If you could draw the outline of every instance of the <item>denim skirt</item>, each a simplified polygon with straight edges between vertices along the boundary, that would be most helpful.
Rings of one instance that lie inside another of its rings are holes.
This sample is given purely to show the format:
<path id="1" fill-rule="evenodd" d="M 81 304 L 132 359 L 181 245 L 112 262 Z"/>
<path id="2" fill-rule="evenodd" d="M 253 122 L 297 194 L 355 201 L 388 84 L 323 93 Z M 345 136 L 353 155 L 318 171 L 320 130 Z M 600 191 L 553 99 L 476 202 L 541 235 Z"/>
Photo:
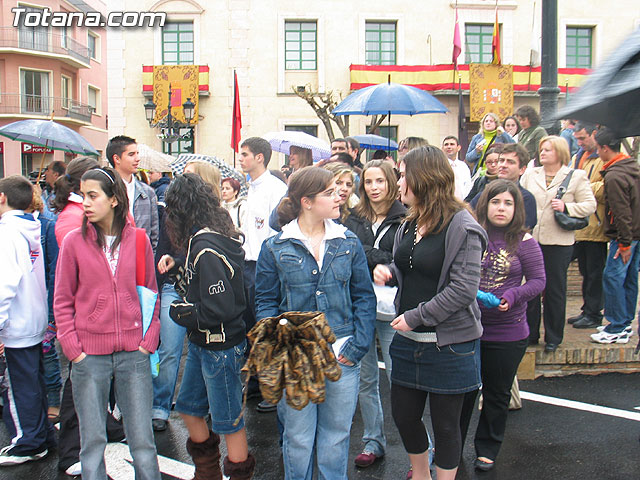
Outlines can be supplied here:
<path id="1" fill-rule="evenodd" d="M 480 339 L 440 347 L 435 343 L 428 343 L 416 342 L 397 333 L 393 339 L 389 351 L 392 361 L 391 382 L 405 387 L 440 394 L 458 394 L 477 390 L 481 385 L 480 360 Z"/>

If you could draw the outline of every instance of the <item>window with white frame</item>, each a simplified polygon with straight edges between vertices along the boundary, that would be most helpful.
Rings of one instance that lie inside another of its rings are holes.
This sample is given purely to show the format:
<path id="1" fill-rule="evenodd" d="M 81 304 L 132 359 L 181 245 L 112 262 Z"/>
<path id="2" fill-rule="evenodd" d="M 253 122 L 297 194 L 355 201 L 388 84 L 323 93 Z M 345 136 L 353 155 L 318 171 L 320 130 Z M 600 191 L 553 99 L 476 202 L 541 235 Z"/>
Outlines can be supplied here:
<path id="1" fill-rule="evenodd" d="M 93 114 L 100 114 L 99 108 L 100 104 L 100 90 L 92 86 L 88 86 L 88 100 L 87 102 Z"/>
<path id="2" fill-rule="evenodd" d="M 89 52 L 88 52 L 91 59 L 99 61 L 100 47 L 100 40 L 99 36 L 90 31 L 88 32 L 87 43 Z"/>
<path id="3" fill-rule="evenodd" d="M 63 75 L 61 77 L 61 90 L 62 108 L 68 109 L 70 105 L 71 91 L 71 78 Z"/>

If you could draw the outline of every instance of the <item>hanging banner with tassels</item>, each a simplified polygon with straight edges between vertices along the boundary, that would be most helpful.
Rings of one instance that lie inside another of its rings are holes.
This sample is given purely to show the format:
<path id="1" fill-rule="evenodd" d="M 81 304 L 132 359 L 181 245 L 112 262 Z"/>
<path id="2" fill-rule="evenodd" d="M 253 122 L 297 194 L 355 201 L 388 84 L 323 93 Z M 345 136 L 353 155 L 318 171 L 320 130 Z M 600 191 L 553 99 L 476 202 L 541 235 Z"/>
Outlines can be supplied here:
<path id="1" fill-rule="evenodd" d="M 502 120 L 513 113 L 513 65 L 476 64 L 469 64 L 470 91 L 470 121 L 480 121 L 484 115 L 490 112 L 497 114 Z"/>
<path id="2" fill-rule="evenodd" d="M 157 66 L 153 66 L 153 101 L 156 105 L 156 115 L 153 122 L 156 123 L 165 117 L 168 113 L 169 86 L 171 86 L 171 115 L 179 122 L 186 123 L 182 106 L 188 98 L 195 104 L 194 115 L 193 119 L 191 123 L 196 125 L 198 117 L 199 67 L 196 65 L 161 65 Z"/>

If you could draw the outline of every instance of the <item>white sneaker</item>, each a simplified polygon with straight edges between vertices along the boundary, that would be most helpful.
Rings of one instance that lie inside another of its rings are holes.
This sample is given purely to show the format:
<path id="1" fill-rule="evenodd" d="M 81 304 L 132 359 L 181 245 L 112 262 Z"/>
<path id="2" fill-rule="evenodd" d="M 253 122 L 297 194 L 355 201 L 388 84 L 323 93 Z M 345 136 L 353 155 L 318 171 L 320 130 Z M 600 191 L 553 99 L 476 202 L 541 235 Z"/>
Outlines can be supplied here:
<path id="1" fill-rule="evenodd" d="M 630 337 L 633 336 L 633 329 L 631 326 L 627 326 L 621 333 L 625 333 L 626 334 Z M 600 326 L 596 327 L 597 331 L 600 332 L 605 331 L 603 330 L 607 327 L 603 325 L 604 326 Z"/>
<path id="2" fill-rule="evenodd" d="M 628 343 L 630 336 L 625 332 L 617 333 L 608 333 L 603 330 L 597 333 L 590 335 L 592 341 L 596 343 L 604 344 L 608 344 L 619 343 L 624 344 Z"/>
<path id="3" fill-rule="evenodd" d="M 15 447 L 13 445 L 9 445 L 4 447 L 0 450 L 0 466 L 8 466 L 17 465 L 31 461 L 42 459 L 44 457 L 48 454 L 48 450 L 46 449 L 42 452 L 32 455 L 20 455 L 12 454 L 11 450 Z"/>
<path id="4" fill-rule="evenodd" d="M 71 476 L 79 476 L 81 473 L 81 462 L 77 462 L 69 467 L 65 470 L 65 474 Z"/>

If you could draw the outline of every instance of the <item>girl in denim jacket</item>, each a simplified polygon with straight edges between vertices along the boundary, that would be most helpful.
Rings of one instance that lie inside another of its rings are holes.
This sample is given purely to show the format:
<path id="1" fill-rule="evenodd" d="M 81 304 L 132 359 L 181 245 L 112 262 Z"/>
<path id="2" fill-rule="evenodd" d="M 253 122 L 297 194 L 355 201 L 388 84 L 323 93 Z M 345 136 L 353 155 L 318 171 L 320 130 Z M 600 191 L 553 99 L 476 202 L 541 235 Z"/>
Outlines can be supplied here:
<path id="1" fill-rule="evenodd" d="M 314 470 L 314 455 L 318 466 L 318 479 L 346 479 L 350 429 L 357 402 L 360 362 L 371 344 L 375 320 L 376 304 L 365 255 L 362 246 L 354 234 L 331 220 L 340 216 L 339 201 L 332 173 L 320 168 L 306 167 L 291 175 L 288 195 L 281 203 L 277 211 L 283 231 L 263 243 L 257 264 L 256 281 L 256 309 L 258 319 L 275 316 L 288 311 L 323 311 L 338 340 L 332 346 L 342 370 L 342 377 L 336 382 L 326 382 L 326 402 L 319 404 L 309 404 L 299 411 L 287 406 L 285 396 L 278 405 L 278 415 L 284 426 L 283 439 L 283 454 L 286 479 L 312 479 Z"/>

